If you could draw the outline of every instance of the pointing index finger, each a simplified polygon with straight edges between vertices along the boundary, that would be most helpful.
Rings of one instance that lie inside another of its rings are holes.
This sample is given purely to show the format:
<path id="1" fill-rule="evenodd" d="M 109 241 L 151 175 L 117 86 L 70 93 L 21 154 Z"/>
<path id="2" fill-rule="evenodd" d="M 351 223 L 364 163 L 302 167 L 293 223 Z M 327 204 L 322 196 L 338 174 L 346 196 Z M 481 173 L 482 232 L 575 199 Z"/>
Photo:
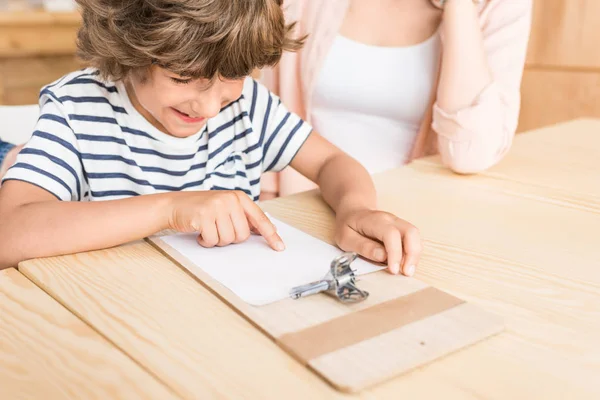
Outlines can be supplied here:
<path id="1" fill-rule="evenodd" d="M 250 224 L 267 242 L 271 248 L 277 251 L 283 251 L 285 248 L 283 241 L 278 234 L 275 226 L 265 214 L 262 209 L 246 196 L 241 196 L 241 203 Z"/>

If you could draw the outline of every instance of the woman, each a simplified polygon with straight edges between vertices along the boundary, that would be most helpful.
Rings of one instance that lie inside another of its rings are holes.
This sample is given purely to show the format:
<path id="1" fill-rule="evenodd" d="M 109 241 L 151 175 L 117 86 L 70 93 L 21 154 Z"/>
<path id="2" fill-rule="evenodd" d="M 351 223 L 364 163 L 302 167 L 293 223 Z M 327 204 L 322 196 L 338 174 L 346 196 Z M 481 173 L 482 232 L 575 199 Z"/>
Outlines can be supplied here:
<path id="1" fill-rule="evenodd" d="M 440 152 L 442 163 L 457 173 L 477 173 L 497 163 L 509 150 L 517 126 L 520 103 L 520 87 L 531 23 L 532 0 L 293 0 L 286 3 L 288 19 L 298 21 L 296 28 L 299 35 L 309 35 L 305 47 L 298 53 L 286 53 L 276 68 L 263 71 L 262 80 L 291 110 L 310 122 L 322 135 L 362 163 L 372 173 L 400 166 L 416 158 Z M 277 176 L 271 175 L 263 179 L 263 199 L 314 188 L 312 184 L 288 167 Z"/>

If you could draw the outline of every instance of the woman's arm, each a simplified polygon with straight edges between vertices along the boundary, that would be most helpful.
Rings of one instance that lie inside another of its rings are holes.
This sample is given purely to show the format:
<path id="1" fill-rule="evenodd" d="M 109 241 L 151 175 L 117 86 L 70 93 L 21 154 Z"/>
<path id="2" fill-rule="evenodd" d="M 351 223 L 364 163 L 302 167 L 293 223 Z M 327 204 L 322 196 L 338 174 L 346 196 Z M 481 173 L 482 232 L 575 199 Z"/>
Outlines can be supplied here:
<path id="1" fill-rule="evenodd" d="M 443 52 L 437 101 L 438 106 L 448 112 L 456 112 L 473 104 L 476 98 L 492 81 L 492 75 L 484 45 L 482 32 L 479 23 L 479 18 L 475 3 L 471 0 L 449 0 L 446 4 L 444 9 L 442 29 L 443 43 Z"/>
<path id="2" fill-rule="evenodd" d="M 520 103 L 520 87 L 531 23 L 531 0 L 514 1 L 498 0 L 487 3 L 481 19 L 473 0 L 448 0 L 445 6 L 442 26 L 443 50 L 437 101 L 434 106 L 433 127 L 438 134 L 438 146 L 444 163 L 458 173 L 474 173 L 484 170 L 499 161 L 509 149 L 517 126 Z"/>

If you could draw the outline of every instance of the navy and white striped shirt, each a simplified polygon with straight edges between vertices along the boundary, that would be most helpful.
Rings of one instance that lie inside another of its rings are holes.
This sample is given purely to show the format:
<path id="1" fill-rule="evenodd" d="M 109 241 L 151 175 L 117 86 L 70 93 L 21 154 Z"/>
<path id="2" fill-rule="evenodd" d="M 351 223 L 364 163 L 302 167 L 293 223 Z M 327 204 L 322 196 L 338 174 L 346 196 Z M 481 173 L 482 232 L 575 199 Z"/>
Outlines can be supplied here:
<path id="1" fill-rule="evenodd" d="M 102 81 L 95 70 L 88 69 L 72 73 L 43 88 L 40 97 L 40 117 L 32 137 L 4 179 L 25 181 L 45 189 L 61 200 L 70 201 L 109 200 L 145 194 L 187 190 L 242 190 L 256 201 L 260 192 L 260 177 L 263 172 L 281 170 L 290 163 L 311 132 L 311 127 L 296 115 L 288 111 L 278 98 L 250 77 L 246 79 L 241 97 L 221 110 L 216 117 L 209 119 L 201 132 L 186 138 L 176 138 L 159 131 L 138 113 L 130 102 L 122 82 L 111 83 Z"/>

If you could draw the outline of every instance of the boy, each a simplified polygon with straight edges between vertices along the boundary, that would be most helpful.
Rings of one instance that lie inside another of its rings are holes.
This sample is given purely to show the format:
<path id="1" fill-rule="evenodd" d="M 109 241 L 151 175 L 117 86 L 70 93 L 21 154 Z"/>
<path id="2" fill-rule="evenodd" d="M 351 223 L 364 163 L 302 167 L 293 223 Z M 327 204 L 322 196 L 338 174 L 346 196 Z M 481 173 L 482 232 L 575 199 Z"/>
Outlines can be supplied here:
<path id="1" fill-rule="evenodd" d="M 319 185 L 324 198 L 337 213 L 336 240 L 341 248 L 387 264 L 390 272 L 413 275 L 420 253 L 420 235 L 412 225 L 388 213 L 374 211 L 376 197 L 372 180 L 363 167 L 312 131 L 310 126 L 285 108 L 278 98 L 248 76 L 253 69 L 276 64 L 283 51 L 299 49 L 303 41 L 291 38 L 292 26 L 285 24 L 279 0 L 78 0 L 84 21 L 77 40 L 80 54 L 93 68 L 69 74 L 41 90 L 39 120 L 33 136 L 6 175 L 0 193 L 0 268 L 12 266 L 26 259 L 105 248 L 142 238 L 165 229 L 197 233 L 200 246 L 222 246 L 246 240 L 253 229 L 259 232 L 275 251 L 285 248 L 275 229 L 254 201 L 259 198 L 261 173 L 280 170 L 288 164 Z"/>

